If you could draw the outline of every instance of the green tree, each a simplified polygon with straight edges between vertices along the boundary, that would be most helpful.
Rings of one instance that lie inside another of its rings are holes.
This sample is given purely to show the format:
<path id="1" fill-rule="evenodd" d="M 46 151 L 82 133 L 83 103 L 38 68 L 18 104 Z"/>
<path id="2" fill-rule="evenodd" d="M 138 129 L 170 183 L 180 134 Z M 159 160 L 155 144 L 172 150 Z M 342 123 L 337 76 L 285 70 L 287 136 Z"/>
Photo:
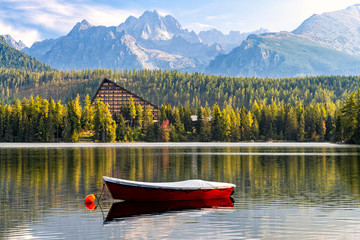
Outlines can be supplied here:
<path id="1" fill-rule="evenodd" d="M 241 139 L 242 141 L 246 141 L 250 140 L 251 136 L 251 126 L 253 122 L 252 116 L 250 111 L 247 111 L 245 107 L 242 107 L 240 110 L 240 120 L 241 118 L 240 127 Z"/>
<path id="2" fill-rule="evenodd" d="M 222 141 L 223 139 L 223 133 L 224 129 L 222 123 L 222 118 L 220 109 L 217 103 L 213 106 L 211 125 L 212 139 L 216 141 Z"/>
<path id="3" fill-rule="evenodd" d="M 87 94 L 84 100 L 84 105 L 81 116 L 81 125 L 83 130 L 88 131 L 92 131 L 94 126 L 93 122 L 94 116 L 94 110 L 92 106 L 91 107 L 91 102 L 88 94 Z"/>
<path id="4" fill-rule="evenodd" d="M 66 113 L 65 117 L 64 136 L 66 141 L 76 142 L 78 139 L 81 128 L 81 110 L 79 102 L 79 98 L 75 98 L 77 99 L 75 101 L 71 99 L 67 105 Z"/>
<path id="5" fill-rule="evenodd" d="M 135 127 L 137 127 L 142 128 L 144 116 L 143 110 L 141 105 L 140 104 L 136 104 L 135 106 L 136 112 L 136 116 L 134 120 L 135 124 L 134 123 Z"/>
<path id="6" fill-rule="evenodd" d="M 229 131 L 230 139 L 231 141 L 236 142 L 240 141 L 241 139 L 241 135 L 240 131 L 241 125 L 240 114 L 234 110 L 232 108 L 230 117 L 228 119 L 230 127 Z"/>
<path id="7" fill-rule="evenodd" d="M 49 141 L 50 136 L 49 138 L 50 133 L 48 127 L 49 127 L 48 123 L 49 123 L 48 115 L 49 111 L 49 104 L 47 100 L 45 99 L 37 99 L 36 103 L 37 102 L 39 109 L 38 108 L 39 113 L 38 114 L 38 120 L 39 122 L 37 131 L 37 139 L 40 141 L 45 142 Z"/>
<path id="8" fill-rule="evenodd" d="M 153 128 L 154 123 L 153 120 L 154 117 L 152 111 L 153 108 L 149 105 L 147 107 L 146 105 L 144 116 L 143 132 L 146 141 L 156 141 L 156 136 L 154 135 Z"/>
<path id="9" fill-rule="evenodd" d="M 22 106 L 19 100 L 16 100 L 14 104 L 12 105 L 12 109 L 11 113 L 10 120 L 12 131 L 12 136 L 13 140 L 18 142 L 23 140 L 22 121 Z"/>
<path id="10" fill-rule="evenodd" d="M 127 129 L 125 121 L 122 115 L 120 114 L 117 118 L 117 123 L 116 121 L 117 126 L 116 131 L 116 140 L 119 141 L 125 141 L 126 137 Z"/>
<path id="11" fill-rule="evenodd" d="M 47 131 L 47 135 L 46 137 L 47 141 L 54 142 L 56 137 L 56 104 L 54 100 L 55 99 L 50 98 L 49 102 L 48 111 Z"/>
<path id="12" fill-rule="evenodd" d="M 63 138 L 63 136 L 62 134 L 64 130 L 64 116 L 65 112 L 64 111 L 64 107 L 61 103 L 61 100 L 60 100 L 56 103 L 54 115 L 55 125 L 56 130 L 55 131 L 56 140 L 58 141 Z"/>
<path id="13" fill-rule="evenodd" d="M 130 126 L 132 127 L 134 124 L 134 120 L 137 114 L 136 109 L 136 107 L 133 100 L 132 95 L 129 100 L 128 108 L 130 119 Z"/>
<path id="14" fill-rule="evenodd" d="M 94 138 L 95 140 L 103 142 L 111 142 L 115 141 L 116 137 L 116 124 L 114 120 L 113 121 L 112 116 L 107 103 L 106 105 L 100 101 L 100 99 L 99 98 L 95 105 L 94 126 L 94 133 L 95 131 Z"/>
<path id="15" fill-rule="evenodd" d="M 197 113 L 197 121 L 195 125 L 196 129 L 196 133 L 199 135 L 201 131 L 201 129 L 203 118 L 203 111 L 201 106 L 199 105 L 198 104 Z"/>
<path id="16" fill-rule="evenodd" d="M 286 115 L 285 128 L 285 135 L 288 140 L 296 140 L 298 129 L 298 123 L 296 113 L 292 107 L 289 107 L 289 108 Z"/>
<path id="17" fill-rule="evenodd" d="M 305 119 L 303 111 L 300 115 L 299 127 L 298 130 L 297 137 L 297 141 L 304 141 L 305 139 Z"/>

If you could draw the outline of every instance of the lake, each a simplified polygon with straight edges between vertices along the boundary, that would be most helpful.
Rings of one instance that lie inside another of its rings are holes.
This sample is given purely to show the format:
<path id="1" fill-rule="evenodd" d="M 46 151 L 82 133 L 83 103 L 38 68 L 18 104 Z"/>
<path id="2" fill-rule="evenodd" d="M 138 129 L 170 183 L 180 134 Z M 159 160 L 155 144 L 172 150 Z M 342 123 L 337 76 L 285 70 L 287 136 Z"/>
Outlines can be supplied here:
<path id="1" fill-rule="evenodd" d="M 0 143 L 0 239 L 103 239 L 107 238 L 122 239 L 360 239 L 360 147 L 355 146 L 320 143 L 187 143 L 172 144 L 160 143 L 93 144 L 89 143 L 69 144 L 22 144 Z M 233 183 L 237 185 L 232 202 L 216 207 L 196 205 L 183 209 L 178 206 L 169 207 L 170 211 L 163 210 L 161 205 L 137 205 L 125 203 L 115 204 L 105 187 L 100 203 L 95 211 L 87 209 L 84 204 L 85 196 L 92 193 L 100 194 L 103 187 L 102 175 L 132 180 L 158 182 L 197 179 Z M 112 214 L 109 209 L 115 206 L 118 212 L 127 211 L 129 215 L 121 215 L 104 222 L 104 218 Z M 132 210 L 136 215 L 129 214 Z"/>

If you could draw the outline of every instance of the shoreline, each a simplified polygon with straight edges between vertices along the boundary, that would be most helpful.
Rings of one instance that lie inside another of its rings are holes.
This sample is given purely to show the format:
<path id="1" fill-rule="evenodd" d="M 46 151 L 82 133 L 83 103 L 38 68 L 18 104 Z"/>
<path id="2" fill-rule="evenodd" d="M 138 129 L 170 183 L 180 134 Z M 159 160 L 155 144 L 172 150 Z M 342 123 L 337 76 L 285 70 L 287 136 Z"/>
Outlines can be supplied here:
<path id="1" fill-rule="evenodd" d="M 6 142 L 4 143 L 0 143 L 0 149 L 3 148 L 111 148 L 117 148 L 140 147 L 146 148 L 149 147 L 175 147 L 173 148 L 180 147 L 224 147 L 270 147 L 268 148 L 276 147 L 280 147 L 291 148 L 295 147 L 314 148 L 322 148 L 326 147 L 337 148 L 360 148 L 360 145 L 342 144 L 333 143 L 327 142 L 236 142 L 238 143 L 230 142 L 173 142 L 169 143 L 163 142 L 137 142 L 115 143 L 92 143 L 94 142 L 86 143 L 30 143 L 14 142 L 10 143 Z"/>

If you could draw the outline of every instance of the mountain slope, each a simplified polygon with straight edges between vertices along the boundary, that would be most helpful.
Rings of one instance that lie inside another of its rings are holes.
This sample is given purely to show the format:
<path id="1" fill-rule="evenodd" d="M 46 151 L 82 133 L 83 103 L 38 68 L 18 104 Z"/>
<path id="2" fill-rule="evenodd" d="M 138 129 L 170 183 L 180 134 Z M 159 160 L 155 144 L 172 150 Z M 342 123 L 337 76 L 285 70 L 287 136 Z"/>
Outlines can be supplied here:
<path id="1" fill-rule="evenodd" d="M 294 34 L 305 35 L 311 39 L 320 43 L 325 46 L 354 55 L 360 55 L 360 5 L 353 5 L 343 10 L 335 11 L 312 16 L 303 22 L 298 28 L 293 31 Z"/>
<path id="2" fill-rule="evenodd" d="M 238 31 L 232 31 L 231 30 L 229 34 L 224 34 L 221 32 L 215 29 L 210 29 L 212 30 L 203 31 L 199 32 L 199 37 L 203 43 L 210 45 L 217 44 L 224 48 L 225 52 L 228 53 L 234 48 L 240 46 L 243 41 L 246 40 L 247 37 L 252 34 L 262 34 L 268 32 L 268 30 L 266 29 L 261 29 L 248 33 L 241 33 Z"/>
<path id="3" fill-rule="evenodd" d="M 170 16 L 161 16 L 155 11 L 151 12 L 145 12 L 141 17 L 137 18 L 131 16 L 123 23 L 116 27 L 92 26 L 85 20 L 76 24 L 74 28 L 66 35 L 57 39 L 47 40 L 33 44 L 32 48 L 24 49 L 25 52 L 58 69 L 66 70 L 71 69 L 99 68 L 116 69 L 176 69 L 192 71 L 205 68 L 214 57 L 223 51 L 221 47 L 217 45 L 209 46 L 201 42 L 195 33 L 182 28 L 176 19 Z"/>
<path id="4" fill-rule="evenodd" d="M 123 31 L 121 32 L 117 31 L 115 27 L 108 27 L 100 26 L 94 27 L 84 20 L 73 28 L 68 35 L 55 40 L 37 45 L 26 51 L 33 55 L 37 55 L 39 59 L 58 69 L 75 69 L 98 68 L 106 68 L 110 69 L 119 68 L 176 68 L 180 68 L 193 67 L 192 63 L 184 57 L 173 55 L 158 51 L 146 49 L 139 45 L 134 38 Z"/>
<path id="5" fill-rule="evenodd" d="M 187 30 L 182 28 L 179 22 L 173 17 L 169 15 L 165 16 L 161 16 L 156 10 L 152 11 L 147 11 L 143 13 L 143 15 L 138 18 L 131 16 L 123 23 L 118 26 L 117 29 L 119 31 L 124 31 L 138 40 L 149 40 L 154 41 L 165 40 L 169 40 L 176 36 L 181 36 L 188 41 L 192 43 L 199 43 L 200 41 L 196 34 Z"/>
<path id="6" fill-rule="evenodd" d="M 0 68 L 9 68 L 18 69 L 36 72 L 46 71 L 51 70 L 51 68 L 32 57 L 25 54 L 11 47 L 6 41 L 4 37 L 0 36 Z"/>
<path id="7" fill-rule="evenodd" d="M 242 43 L 240 47 L 233 49 L 229 54 L 216 57 L 208 66 L 207 71 L 214 74 L 237 76 L 280 77 L 298 76 L 307 75 L 339 75 L 360 74 L 360 58 L 338 51 L 327 48 L 315 42 L 300 36 L 285 32 L 274 33 L 259 35 L 251 35 Z"/>
<path id="8" fill-rule="evenodd" d="M 17 50 L 21 50 L 25 48 L 26 47 L 24 43 L 20 40 L 21 41 L 17 42 L 9 35 L 3 35 L 4 40 L 12 47 L 16 49 Z"/>

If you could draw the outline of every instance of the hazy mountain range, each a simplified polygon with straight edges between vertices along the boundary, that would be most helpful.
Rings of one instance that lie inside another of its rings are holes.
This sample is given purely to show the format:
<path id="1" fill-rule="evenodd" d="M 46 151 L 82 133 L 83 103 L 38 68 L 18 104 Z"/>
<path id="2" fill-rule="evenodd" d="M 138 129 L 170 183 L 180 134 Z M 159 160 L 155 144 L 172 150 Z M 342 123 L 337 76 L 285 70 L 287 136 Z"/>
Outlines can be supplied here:
<path id="1" fill-rule="evenodd" d="M 238 47 L 233 49 L 229 54 L 217 56 L 215 60 L 210 63 L 207 69 L 207 73 L 234 76 L 280 77 L 287 77 L 309 75 L 351 75 L 360 74 L 360 58 L 343 52 L 328 48 L 304 37 L 286 32 L 271 33 L 260 35 L 251 35 Z"/>
<path id="2" fill-rule="evenodd" d="M 217 56 L 209 65 L 206 69 L 207 73 L 237 76 L 281 77 L 311 75 L 360 75 L 360 5 L 354 5 L 343 10 L 312 16 L 306 20 L 295 30 L 291 33 L 286 32 L 258 35 L 250 35 L 239 47 L 235 48 L 228 54 Z"/>
<path id="3" fill-rule="evenodd" d="M 210 41 L 212 32 L 205 32 L 198 34 L 192 31 L 182 28 L 179 22 L 173 17 L 169 15 L 165 16 L 161 16 L 157 11 L 146 11 L 138 18 L 132 16 L 128 17 L 126 21 L 118 26 L 109 27 L 99 26 L 93 26 L 85 20 L 76 24 L 72 30 L 65 36 L 55 39 L 47 40 L 33 44 L 30 48 L 24 48 L 23 51 L 31 55 L 55 68 L 63 70 L 68 69 L 100 68 L 119 69 L 130 69 L 134 68 L 141 69 L 155 69 L 159 68 L 166 69 L 176 69 L 192 71 L 203 71 L 214 58 L 218 55 L 226 52 L 225 48 L 228 49 L 228 38 L 232 38 L 238 41 L 233 41 L 234 45 L 239 45 L 248 34 L 233 33 L 232 35 L 222 35 L 225 47 L 221 47 L 222 42 Z M 205 36 L 207 40 L 202 42 L 201 35 Z"/>
<path id="4" fill-rule="evenodd" d="M 292 32 L 268 33 L 267 29 L 260 29 L 251 33 L 242 33 L 235 31 L 225 34 L 215 29 L 203 31 L 198 34 L 183 28 L 175 18 L 169 15 L 163 17 L 156 11 L 147 11 L 138 18 L 131 16 L 123 23 L 114 27 L 93 26 L 85 20 L 76 24 L 72 30 L 65 36 L 34 43 L 29 49 L 21 41 L 17 42 L 7 35 L 5 39 L 9 45 L 28 54 L 57 69 L 63 70 L 92 68 L 125 69 L 135 68 L 140 69 L 175 69 L 225 75 L 242 76 L 277 77 L 332 74 L 338 75 L 360 74 L 360 5 L 355 5 L 343 10 L 311 16 Z"/>

